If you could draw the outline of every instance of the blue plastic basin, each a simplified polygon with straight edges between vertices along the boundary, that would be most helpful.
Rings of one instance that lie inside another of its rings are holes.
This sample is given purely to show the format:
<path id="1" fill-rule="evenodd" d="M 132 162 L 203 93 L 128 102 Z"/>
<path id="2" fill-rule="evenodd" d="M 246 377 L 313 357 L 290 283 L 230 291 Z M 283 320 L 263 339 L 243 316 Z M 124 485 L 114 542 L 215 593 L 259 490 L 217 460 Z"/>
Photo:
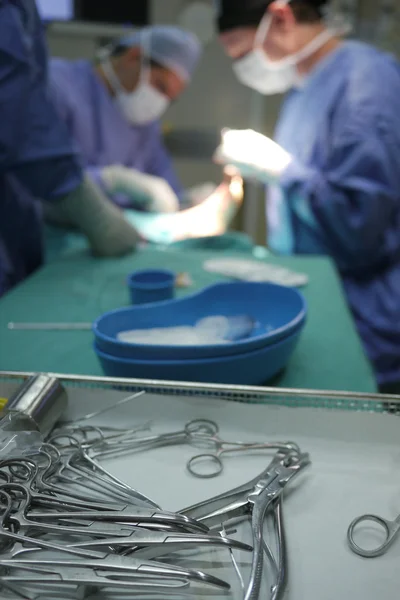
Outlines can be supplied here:
<path id="1" fill-rule="evenodd" d="M 290 335 L 303 327 L 306 321 L 307 309 L 304 297 L 298 290 L 269 283 L 237 282 L 214 284 L 193 295 L 151 305 L 135 306 L 120 309 L 104 314 L 92 325 L 98 349 L 115 357 L 143 360 L 170 360 L 195 359 L 234 355 L 258 349 L 274 343 Z M 258 322 L 251 335 L 243 340 L 223 345 L 183 346 L 132 344 L 117 340 L 118 333 L 126 330 L 193 325 L 200 319 L 211 315 L 222 315 L 229 316 L 248 315 Z"/>
<path id="2" fill-rule="evenodd" d="M 300 329 L 296 333 L 276 343 L 260 349 L 240 354 L 225 357 L 191 360 L 167 361 L 150 361 L 118 358 L 103 352 L 94 345 L 94 349 L 98 357 L 105 375 L 111 377 L 201 382 L 246 385 L 261 385 L 276 375 L 285 368 L 297 344 L 301 334 Z"/>

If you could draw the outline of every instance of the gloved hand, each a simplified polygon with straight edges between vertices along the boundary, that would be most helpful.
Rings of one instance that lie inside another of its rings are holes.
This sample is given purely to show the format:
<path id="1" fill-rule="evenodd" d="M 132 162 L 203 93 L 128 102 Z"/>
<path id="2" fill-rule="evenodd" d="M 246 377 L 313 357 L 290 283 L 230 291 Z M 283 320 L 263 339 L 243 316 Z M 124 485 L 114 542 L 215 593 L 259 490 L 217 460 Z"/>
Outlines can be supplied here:
<path id="1" fill-rule="evenodd" d="M 87 236 L 93 252 L 99 256 L 116 256 L 126 254 L 134 249 L 139 239 L 138 233 L 124 218 L 123 214 L 101 191 L 89 178 L 85 177 L 82 184 L 70 194 L 54 204 L 51 212 L 52 220 L 66 226 L 74 226 Z"/>
<path id="2" fill-rule="evenodd" d="M 235 167 L 243 177 L 253 178 L 263 183 L 276 183 L 282 175 L 292 160 L 291 155 L 269 138 L 252 130 L 225 130 L 222 134 L 222 142 L 214 156 L 214 160 L 219 163 Z"/>
<path id="3" fill-rule="evenodd" d="M 192 238 L 222 235 L 228 230 L 230 224 L 237 213 L 243 201 L 243 181 L 239 176 L 232 177 L 226 176 L 225 181 L 205 200 L 201 204 L 175 214 L 162 214 L 158 215 L 130 210 L 125 211 L 126 217 L 139 232 L 142 238 L 157 244 L 168 244 L 181 240 Z"/>
<path id="4" fill-rule="evenodd" d="M 139 171 L 119 165 L 115 165 L 106 167 L 102 170 L 101 177 L 106 190 L 110 194 L 123 193 L 130 197 L 134 203 L 140 205 L 149 212 L 162 213 L 178 212 L 179 208 L 179 202 L 177 197 L 168 182 L 161 178 L 141 173 Z"/>

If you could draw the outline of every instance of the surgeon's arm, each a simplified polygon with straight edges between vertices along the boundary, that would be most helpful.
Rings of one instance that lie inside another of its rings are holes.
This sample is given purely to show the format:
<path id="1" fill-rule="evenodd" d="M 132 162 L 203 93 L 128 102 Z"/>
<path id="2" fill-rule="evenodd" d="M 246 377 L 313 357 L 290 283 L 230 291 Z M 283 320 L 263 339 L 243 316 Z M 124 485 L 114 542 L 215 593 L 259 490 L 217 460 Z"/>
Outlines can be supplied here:
<path id="1" fill-rule="evenodd" d="M 27 124 L 26 103 L 29 92 L 29 82 L 30 68 L 28 60 L 26 45 L 16 29 L 17 25 L 15 8 L 7 4 L 0 3 L 0 113 L 1 117 L 0 138 L 0 170 L 5 170 L 15 159 L 18 146 L 23 140 Z"/>
<path id="2" fill-rule="evenodd" d="M 55 109 L 49 98 L 46 73 L 46 54 L 42 28 L 34 0 L 27 0 L 22 4 L 0 1 L 0 171 L 13 173 L 33 196 L 56 203 L 59 211 L 65 219 L 78 227 L 88 238 L 92 248 L 98 254 L 104 256 L 122 254 L 134 248 L 137 240 L 136 231 L 126 222 L 121 214 L 107 199 L 103 194 L 84 177 L 65 127 L 55 113 Z"/>
<path id="3" fill-rule="evenodd" d="M 342 132 L 336 140 L 332 140 L 333 147 L 328 165 L 323 171 L 312 167 L 305 166 L 294 159 L 281 177 L 280 184 L 285 191 L 291 209 L 303 219 L 317 226 L 322 233 L 327 247 L 342 269 L 378 265 L 391 249 L 391 237 L 398 235 L 396 231 L 399 224 L 393 220 L 398 211 L 400 183 L 400 132 L 390 123 L 378 117 L 369 121 L 365 127 L 350 127 Z"/>
<path id="4" fill-rule="evenodd" d="M 56 207 L 59 218 L 81 230 L 87 237 L 94 254 L 98 256 L 115 256 L 127 253 L 135 248 L 139 238 L 136 230 L 125 220 L 121 211 L 102 194 L 101 190 L 86 176 L 81 185 L 64 197 L 58 200 Z"/>
<path id="5" fill-rule="evenodd" d="M 0 171 L 13 173 L 33 196 L 43 197 L 49 200 L 64 196 L 80 185 L 82 180 L 82 171 L 65 129 L 60 123 L 48 98 L 46 83 L 46 59 L 42 34 L 42 28 L 34 0 L 28 0 L 23 4 L 0 1 Z M 23 20 L 25 14 L 27 23 Z"/>

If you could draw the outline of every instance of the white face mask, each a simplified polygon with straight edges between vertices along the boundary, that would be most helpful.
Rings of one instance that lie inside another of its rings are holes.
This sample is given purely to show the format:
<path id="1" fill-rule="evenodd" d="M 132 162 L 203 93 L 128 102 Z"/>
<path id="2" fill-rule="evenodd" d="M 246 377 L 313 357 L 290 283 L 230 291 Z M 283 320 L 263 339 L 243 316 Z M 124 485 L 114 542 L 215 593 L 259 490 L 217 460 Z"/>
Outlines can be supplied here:
<path id="1" fill-rule="evenodd" d="M 109 60 L 102 63 L 102 67 L 105 74 L 116 95 L 116 101 L 122 113 L 129 123 L 136 125 L 144 125 L 159 119 L 169 107 L 170 102 L 169 98 L 153 87 L 150 83 L 150 70 L 142 65 L 140 80 L 136 88 L 133 92 L 127 92 L 122 86 Z"/>
<path id="2" fill-rule="evenodd" d="M 256 35 L 255 46 L 253 50 L 243 58 L 238 60 L 233 63 L 233 69 L 237 77 L 241 83 L 265 95 L 269 95 L 281 93 L 285 93 L 301 81 L 297 68 L 298 63 L 312 55 L 334 36 L 334 31 L 327 29 L 321 33 L 304 48 L 300 51 L 285 58 L 277 61 L 271 61 L 262 48 L 272 23 L 272 16 L 267 14 L 261 22 Z"/>

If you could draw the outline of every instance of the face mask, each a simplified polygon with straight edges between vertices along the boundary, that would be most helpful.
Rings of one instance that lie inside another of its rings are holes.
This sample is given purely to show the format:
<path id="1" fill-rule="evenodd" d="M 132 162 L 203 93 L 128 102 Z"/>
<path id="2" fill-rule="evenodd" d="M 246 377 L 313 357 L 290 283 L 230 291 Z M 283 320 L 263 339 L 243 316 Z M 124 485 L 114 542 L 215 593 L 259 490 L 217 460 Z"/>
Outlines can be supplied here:
<path id="1" fill-rule="evenodd" d="M 234 62 L 233 69 L 237 77 L 241 83 L 265 95 L 269 95 L 281 93 L 285 93 L 301 81 L 297 68 L 299 62 L 311 56 L 329 40 L 333 37 L 334 32 L 330 30 L 325 30 L 300 51 L 283 59 L 276 61 L 271 61 L 262 48 L 272 23 L 272 16 L 267 15 L 262 21 L 256 35 L 255 46 L 251 52 L 241 59 Z"/>
<path id="2" fill-rule="evenodd" d="M 150 70 L 142 66 L 141 78 L 136 89 L 132 92 L 128 92 L 124 90 L 109 60 L 107 60 L 102 65 L 105 74 L 116 95 L 116 101 L 119 108 L 128 122 L 134 125 L 143 125 L 154 121 L 160 118 L 167 109 L 170 103 L 169 98 L 154 88 L 149 82 L 150 76 Z"/>
<path id="3" fill-rule="evenodd" d="M 270 68 L 269 60 L 261 49 L 255 49 L 243 58 L 234 63 L 233 69 L 239 81 L 244 85 L 251 88 L 264 95 L 271 95 L 281 93 L 285 93 L 295 85 L 297 78 L 297 73 L 295 64 L 288 64 L 281 67 Z"/>

